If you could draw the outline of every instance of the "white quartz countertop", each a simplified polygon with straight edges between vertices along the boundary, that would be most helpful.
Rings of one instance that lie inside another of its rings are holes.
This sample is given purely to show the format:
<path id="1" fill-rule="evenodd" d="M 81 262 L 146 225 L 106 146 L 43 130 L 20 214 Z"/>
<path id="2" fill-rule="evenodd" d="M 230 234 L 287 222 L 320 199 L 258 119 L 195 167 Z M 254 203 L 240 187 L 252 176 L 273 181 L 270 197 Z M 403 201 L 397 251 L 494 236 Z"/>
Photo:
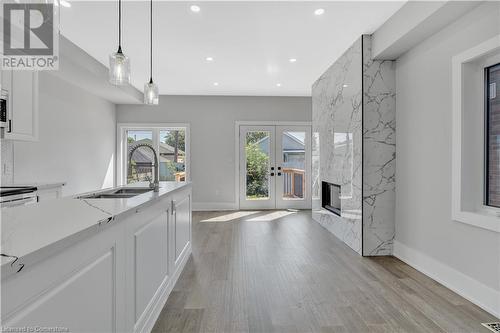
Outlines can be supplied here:
<path id="1" fill-rule="evenodd" d="M 2 278 L 6 276 L 24 269 L 24 266 L 34 263 L 57 252 L 62 248 L 100 231 L 105 225 L 115 222 L 119 216 L 124 215 L 128 212 L 151 205 L 161 197 L 171 193 L 187 186 L 191 186 L 190 182 L 160 182 L 160 190 L 156 193 L 151 191 L 130 198 L 110 199 L 91 199 L 65 198 L 50 200 L 31 205 L 1 209 L 1 243 L 0 247 L 1 259 Z M 146 182 L 127 186 L 147 187 Z M 100 192 L 105 190 L 94 191 Z"/>

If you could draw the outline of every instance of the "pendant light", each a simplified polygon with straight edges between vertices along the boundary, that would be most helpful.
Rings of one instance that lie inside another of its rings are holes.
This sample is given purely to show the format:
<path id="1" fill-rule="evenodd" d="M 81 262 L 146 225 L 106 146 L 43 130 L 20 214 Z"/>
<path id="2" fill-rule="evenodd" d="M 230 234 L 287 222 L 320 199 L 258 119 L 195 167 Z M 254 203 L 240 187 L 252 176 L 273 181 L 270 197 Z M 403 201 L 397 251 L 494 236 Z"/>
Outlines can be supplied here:
<path id="1" fill-rule="evenodd" d="M 153 81 L 152 77 L 153 55 L 153 13 L 152 8 L 153 4 L 153 0 L 150 0 L 150 77 L 149 82 L 145 83 L 144 88 L 144 104 L 149 105 L 159 105 L 159 94 L 158 87 Z"/>
<path id="2" fill-rule="evenodd" d="M 130 61 L 128 57 L 122 52 L 121 45 L 121 0 L 118 0 L 118 9 L 119 11 L 118 15 L 119 23 L 119 31 L 118 48 L 117 52 L 113 53 L 109 56 L 109 80 L 111 84 L 116 85 L 125 85 L 130 84 Z"/>

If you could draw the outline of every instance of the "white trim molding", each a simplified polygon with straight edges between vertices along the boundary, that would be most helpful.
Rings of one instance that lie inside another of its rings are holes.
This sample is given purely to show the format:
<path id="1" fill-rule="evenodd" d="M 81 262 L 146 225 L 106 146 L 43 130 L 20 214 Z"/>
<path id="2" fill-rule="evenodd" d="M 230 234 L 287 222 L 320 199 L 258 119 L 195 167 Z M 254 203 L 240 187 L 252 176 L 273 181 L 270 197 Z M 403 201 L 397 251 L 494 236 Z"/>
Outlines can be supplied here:
<path id="1" fill-rule="evenodd" d="M 234 202 L 193 202 L 193 211 L 229 211 L 238 210 L 238 204 Z"/>
<path id="2" fill-rule="evenodd" d="M 443 263 L 421 252 L 407 246 L 396 240 L 394 242 L 394 256 L 424 274 L 440 283 L 451 290 L 495 316 L 500 318 L 500 291 L 485 285 L 478 281 Z"/>
<path id="3" fill-rule="evenodd" d="M 464 126 L 468 124 L 464 121 L 465 111 L 471 109 L 466 106 L 475 103 L 473 107 L 481 112 L 484 108 L 483 100 L 474 96 L 467 96 L 464 86 L 466 77 L 470 80 L 466 73 L 467 66 L 472 66 L 475 62 L 480 62 L 496 53 L 500 52 L 500 34 L 486 41 L 453 57 L 452 62 L 452 95 L 453 99 L 452 136 L 452 218 L 453 220 L 500 233 L 500 210 L 492 210 L 484 209 L 481 204 L 483 193 L 474 194 L 475 198 L 470 203 L 471 199 L 466 197 L 466 194 L 485 191 L 476 191 L 477 188 L 483 188 L 483 181 L 484 177 L 479 177 L 475 178 L 477 172 L 473 174 L 467 174 L 463 165 L 465 160 L 471 161 L 476 159 L 467 158 L 466 156 L 471 149 L 466 147 L 464 143 Z M 476 181 L 482 184 L 473 184 L 472 188 L 464 184 L 464 179 Z M 475 150 L 477 153 L 477 146 Z"/>

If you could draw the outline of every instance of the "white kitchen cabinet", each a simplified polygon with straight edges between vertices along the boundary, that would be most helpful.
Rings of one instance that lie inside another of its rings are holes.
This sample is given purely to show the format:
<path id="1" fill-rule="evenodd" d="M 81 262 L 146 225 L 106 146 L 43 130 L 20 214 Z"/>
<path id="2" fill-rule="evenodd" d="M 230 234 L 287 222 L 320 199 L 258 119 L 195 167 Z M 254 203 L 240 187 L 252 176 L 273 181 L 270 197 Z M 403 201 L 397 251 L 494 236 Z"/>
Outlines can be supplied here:
<path id="1" fill-rule="evenodd" d="M 72 245 L 51 250 L 51 255 L 41 261 L 26 265 L 22 271 L 1 279 L 2 313 L 1 319 L 3 327 L 56 327 L 67 328 L 72 332 L 150 332 L 191 254 L 191 187 L 188 185 L 157 199 L 149 205 L 131 209 L 107 223 L 99 224 L 100 231 L 75 241 Z"/>
<path id="2" fill-rule="evenodd" d="M 2 71 L 2 86 L 9 91 L 9 96 L 7 120 L 7 127 L 5 131 L 5 139 L 27 141 L 38 141 L 38 72 L 21 70 L 11 71 Z"/>
<path id="3" fill-rule="evenodd" d="M 127 283 L 127 289 L 134 290 L 134 293 L 129 293 L 127 303 L 131 305 L 127 309 L 127 326 L 134 327 L 134 331 L 142 331 L 152 309 L 160 294 L 159 290 L 164 290 L 168 284 L 168 256 L 170 209 L 170 203 L 167 199 L 144 210 L 139 210 L 130 220 L 127 224 L 126 249 L 128 258 L 127 265 L 127 271 L 131 273 Z"/>
<path id="4" fill-rule="evenodd" d="M 63 249 L 58 253 L 37 265 L 33 265 L 12 278 L 2 281 L 2 326 L 7 327 L 56 327 L 67 328 L 71 332 L 125 332 L 124 317 L 125 274 L 124 255 L 122 251 L 124 247 L 123 225 L 116 225 L 90 238 L 84 240 L 69 248 Z"/>
<path id="5" fill-rule="evenodd" d="M 172 225 L 174 229 L 174 237 L 175 235 L 174 244 L 174 269 L 180 265 L 185 253 L 191 245 L 191 199 L 190 195 L 184 195 L 181 193 L 173 196 L 172 205 L 172 212 L 173 218 Z"/>
<path id="6" fill-rule="evenodd" d="M 166 199 L 136 214 L 132 221 L 128 223 L 127 240 L 127 258 L 133 258 L 133 260 L 127 260 L 128 268 L 127 288 L 136 292 L 128 294 L 127 321 L 127 327 L 133 327 L 134 332 L 150 332 L 155 321 L 180 275 L 185 264 L 191 252 L 191 188 L 185 188 L 175 192 Z"/>

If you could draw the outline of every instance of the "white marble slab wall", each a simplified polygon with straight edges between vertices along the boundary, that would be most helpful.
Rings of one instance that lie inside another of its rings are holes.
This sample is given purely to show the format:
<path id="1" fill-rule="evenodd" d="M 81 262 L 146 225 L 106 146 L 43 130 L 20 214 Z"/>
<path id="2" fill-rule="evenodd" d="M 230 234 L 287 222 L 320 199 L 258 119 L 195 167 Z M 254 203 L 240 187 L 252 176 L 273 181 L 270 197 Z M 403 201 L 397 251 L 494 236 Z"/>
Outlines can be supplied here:
<path id="1" fill-rule="evenodd" d="M 394 63 L 390 61 L 380 61 L 371 59 L 371 36 L 363 35 L 363 42 L 363 255 L 369 256 L 374 255 L 388 255 L 392 254 L 393 243 L 395 231 L 395 176 L 396 148 L 395 135 L 396 125 L 395 110 L 396 106 L 395 73 Z"/>
<path id="2" fill-rule="evenodd" d="M 362 140 L 362 63 L 361 40 L 359 38 L 313 85 L 312 91 L 313 145 L 313 218 L 323 226 L 343 241 L 355 251 L 361 254 L 362 248 L 362 194 L 361 190 L 362 178 L 361 168 Z M 342 190 L 341 207 L 341 217 L 326 210 L 321 208 L 321 181 L 341 185 Z"/>
<path id="3" fill-rule="evenodd" d="M 313 146 L 312 155 L 313 199 L 313 218 L 358 253 L 365 255 L 386 255 L 392 253 L 392 243 L 394 236 L 395 140 L 395 75 L 392 62 L 371 60 L 371 43 L 370 36 L 362 36 L 313 84 L 312 91 Z M 321 181 L 342 185 L 341 217 L 321 208 Z"/>

